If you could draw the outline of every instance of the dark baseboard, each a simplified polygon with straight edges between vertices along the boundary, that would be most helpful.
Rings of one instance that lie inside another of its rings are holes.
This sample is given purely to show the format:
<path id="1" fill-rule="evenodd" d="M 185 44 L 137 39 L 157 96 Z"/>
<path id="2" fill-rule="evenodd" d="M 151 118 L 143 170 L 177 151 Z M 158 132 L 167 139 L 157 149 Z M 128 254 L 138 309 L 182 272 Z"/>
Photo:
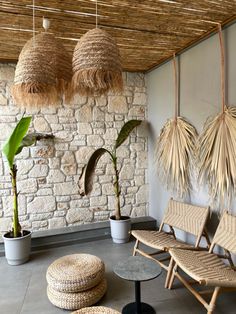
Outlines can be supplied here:
<path id="1" fill-rule="evenodd" d="M 106 222 L 101 222 L 83 225 L 68 227 L 57 229 L 38 231 L 33 232 L 32 237 L 32 251 L 44 250 L 56 247 L 64 246 L 73 244 L 86 242 L 99 240 L 109 238 L 111 238 L 109 221 L 104 221 Z M 132 229 L 137 229 L 156 230 L 156 220 L 148 215 L 144 217 L 132 218 Z M 4 246 L 3 242 L 0 242 L 0 256 L 4 256 Z"/>

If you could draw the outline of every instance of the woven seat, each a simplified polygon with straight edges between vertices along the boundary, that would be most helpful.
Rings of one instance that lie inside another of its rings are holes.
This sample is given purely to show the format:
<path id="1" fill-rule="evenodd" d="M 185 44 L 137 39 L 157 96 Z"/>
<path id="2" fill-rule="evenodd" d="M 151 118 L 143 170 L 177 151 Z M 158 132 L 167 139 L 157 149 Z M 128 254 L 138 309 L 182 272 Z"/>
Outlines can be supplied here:
<path id="1" fill-rule="evenodd" d="M 133 230 L 135 231 L 132 231 L 132 235 L 139 241 L 148 246 L 154 249 L 166 251 L 168 251 L 169 248 L 174 247 L 190 247 L 192 246 L 188 244 L 178 240 L 174 238 L 174 236 L 161 231 L 138 230 L 137 230 Z"/>
<path id="2" fill-rule="evenodd" d="M 170 199 L 167 209 L 165 212 L 159 231 L 141 230 L 133 230 L 132 235 L 137 239 L 134 248 L 133 255 L 140 254 L 154 260 L 164 269 L 168 272 L 169 264 L 163 263 L 170 259 L 170 256 L 162 258 L 156 258 L 161 254 L 168 252 L 170 248 L 191 248 L 193 246 L 177 239 L 176 239 L 174 227 L 175 228 L 182 230 L 195 236 L 196 238 L 195 247 L 198 247 L 203 235 L 205 236 L 209 247 L 210 243 L 205 230 L 205 226 L 209 212 L 209 208 L 196 206 L 189 204 L 180 202 Z M 140 243 L 159 251 L 150 253 L 140 248 Z M 165 286 L 168 287 L 171 278 L 167 275 Z M 170 232 L 165 232 L 163 229 L 164 225 L 169 226 Z"/>
<path id="3" fill-rule="evenodd" d="M 100 306 L 96 306 L 98 307 L 87 307 L 79 310 L 72 313 L 70 314 L 121 314 L 121 313 L 115 310 L 105 307 L 101 306 Z"/>
<path id="4" fill-rule="evenodd" d="M 178 278 L 189 290 L 204 306 L 209 314 L 213 313 L 215 303 L 219 293 L 225 291 L 236 290 L 236 272 L 229 252 L 236 253 L 236 217 L 232 216 L 225 212 L 222 217 L 213 239 L 212 244 L 208 252 L 190 249 L 179 249 L 175 248 L 168 250 L 172 258 L 168 274 L 173 272 L 173 276 Z M 208 304 L 201 295 L 202 292 L 197 292 L 183 276 L 181 276 L 177 270 L 177 266 L 181 268 L 185 273 L 200 284 L 205 286 L 214 287 L 214 291 L 206 291 L 212 294 L 211 300 Z M 221 246 L 225 251 L 225 255 L 219 255 L 212 253 L 215 245 Z M 224 263 L 221 258 L 228 259 L 230 264 L 230 267 Z M 171 288 L 173 282 L 169 283 L 169 288 Z"/>
<path id="5" fill-rule="evenodd" d="M 79 308 L 87 307 L 96 303 L 103 297 L 107 289 L 107 284 L 105 279 L 103 279 L 99 284 L 91 289 L 81 292 L 71 293 L 62 292 L 55 290 L 51 287 L 48 284 L 47 293 L 48 297 L 51 303 L 56 306 L 63 309 L 72 310 L 81 309 Z"/>
<path id="6" fill-rule="evenodd" d="M 176 263 L 181 266 L 182 271 L 183 270 L 190 276 L 201 284 L 209 286 L 236 287 L 236 272 L 230 267 L 225 264 L 217 255 L 202 251 L 196 251 L 177 249 L 171 249 L 170 252 Z"/>
<path id="7" fill-rule="evenodd" d="M 53 262 L 48 268 L 46 276 L 47 281 L 50 286 L 55 290 L 63 292 L 77 292 L 86 290 L 91 288 L 97 285 L 101 281 L 104 276 L 105 268 L 104 263 L 98 257 L 88 254 L 75 254 L 62 257 Z"/>

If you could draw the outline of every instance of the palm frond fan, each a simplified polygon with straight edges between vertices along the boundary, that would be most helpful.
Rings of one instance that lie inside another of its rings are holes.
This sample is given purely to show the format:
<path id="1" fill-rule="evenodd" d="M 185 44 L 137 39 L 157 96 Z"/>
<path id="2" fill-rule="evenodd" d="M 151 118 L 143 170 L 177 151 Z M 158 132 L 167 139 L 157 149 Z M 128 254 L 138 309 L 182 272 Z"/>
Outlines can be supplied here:
<path id="1" fill-rule="evenodd" d="M 122 91 L 123 87 L 122 70 L 119 51 L 116 43 L 113 37 L 105 31 L 99 28 L 90 30 L 80 38 L 74 50 L 73 58 L 72 62 L 73 74 L 71 90 L 71 96 L 77 93 L 81 95 L 94 96 L 100 96 L 105 94 L 109 91 L 118 92 Z"/>
<path id="2" fill-rule="evenodd" d="M 198 150 L 199 170 L 199 182 L 202 184 L 207 184 L 209 189 L 210 196 L 213 201 L 222 207 L 225 206 L 229 207 L 236 190 L 236 107 L 227 107 L 225 101 L 225 68 L 224 63 L 225 63 L 223 43 L 221 24 L 219 27 L 219 37 L 221 56 L 221 82 L 222 104 L 222 111 L 215 116 L 207 119 L 202 132 L 199 138 Z"/>
<path id="3" fill-rule="evenodd" d="M 23 48 L 20 54 L 15 73 L 14 84 L 11 90 L 14 102 L 18 105 L 25 107 L 40 106 L 57 105 L 60 101 L 64 93 L 67 96 L 68 87 L 72 76 L 72 63 L 67 52 L 59 40 L 57 39 L 51 34 L 46 31 L 35 36 L 28 41 Z"/>
<path id="4" fill-rule="evenodd" d="M 173 58 L 175 91 L 175 114 L 174 118 L 167 120 L 161 131 L 156 144 L 156 161 L 159 175 L 163 182 L 171 192 L 182 198 L 189 194 L 191 186 L 190 177 L 191 159 L 193 159 L 195 155 L 195 146 L 197 134 L 196 129 L 185 119 L 179 116 L 179 107 L 178 84 L 176 63 L 175 54 Z"/>

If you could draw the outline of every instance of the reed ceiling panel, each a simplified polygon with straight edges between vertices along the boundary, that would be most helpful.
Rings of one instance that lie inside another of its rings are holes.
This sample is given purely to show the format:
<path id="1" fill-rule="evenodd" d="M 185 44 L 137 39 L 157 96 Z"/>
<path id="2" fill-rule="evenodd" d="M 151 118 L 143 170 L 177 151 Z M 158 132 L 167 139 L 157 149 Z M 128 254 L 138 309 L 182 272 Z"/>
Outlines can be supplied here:
<path id="1" fill-rule="evenodd" d="M 198 0 L 192 1 L 184 0 L 98 0 L 98 16 L 99 26 L 109 32 L 115 37 L 120 49 L 123 69 L 129 71 L 148 71 L 172 56 L 174 52 L 177 53 L 213 32 L 217 29 L 216 23 L 226 24 L 236 19 L 236 0 Z M 51 24 L 50 31 L 63 40 L 64 44 L 71 55 L 78 39 L 86 32 L 95 27 L 95 0 L 35 0 L 35 20 L 36 32 L 40 32 L 42 28 L 42 16 L 50 18 Z M 32 0 L 10 1 L 0 1 L 0 62 L 12 61 L 16 62 L 23 46 L 28 39 L 32 37 Z"/>

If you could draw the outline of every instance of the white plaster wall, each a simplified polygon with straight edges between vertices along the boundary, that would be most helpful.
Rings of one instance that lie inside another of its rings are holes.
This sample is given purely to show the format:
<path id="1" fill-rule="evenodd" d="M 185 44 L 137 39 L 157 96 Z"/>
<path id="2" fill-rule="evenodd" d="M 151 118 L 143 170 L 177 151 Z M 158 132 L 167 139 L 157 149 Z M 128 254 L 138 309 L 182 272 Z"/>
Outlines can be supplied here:
<path id="1" fill-rule="evenodd" d="M 180 75 L 180 114 L 188 119 L 197 129 L 200 132 L 207 117 L 215 114 L 221 110 L 220 81 L 220 56 L 218 34 L 211 37 L 185 52 L 179 57 Z M 150 123 L 149 156 L 148 154 L 149 172 L 149 214 L 154 217 L 160 222 L 169 198 L 173 195 L 161 184 L 156 172 L 154 160 L 154 156 L 155 142 L 162 126 L 174 113 L 174 91 L 172 63 L 169 62 L 147 74 L 148 100 L 148 119 Z M 236 51 L 236 23 L 224 30 L 224 38 L 226 50 L 227 93 L 228 105 L 236 105 L 236 61 L 235 57 Z M 200 187 L 195 183 L 193 183 L 193 190 L 188 201 L 192 203 L 205 206 L 210 204 L 206 187 Z M 212 215 L 210 227 L 211 231 L 215 231 L 216 221 L 216 215 Z M 236 213 L 235 202 L 232 207 L 232 211 Z M 215 211 L 216 207 L 211 209 Z"/>

